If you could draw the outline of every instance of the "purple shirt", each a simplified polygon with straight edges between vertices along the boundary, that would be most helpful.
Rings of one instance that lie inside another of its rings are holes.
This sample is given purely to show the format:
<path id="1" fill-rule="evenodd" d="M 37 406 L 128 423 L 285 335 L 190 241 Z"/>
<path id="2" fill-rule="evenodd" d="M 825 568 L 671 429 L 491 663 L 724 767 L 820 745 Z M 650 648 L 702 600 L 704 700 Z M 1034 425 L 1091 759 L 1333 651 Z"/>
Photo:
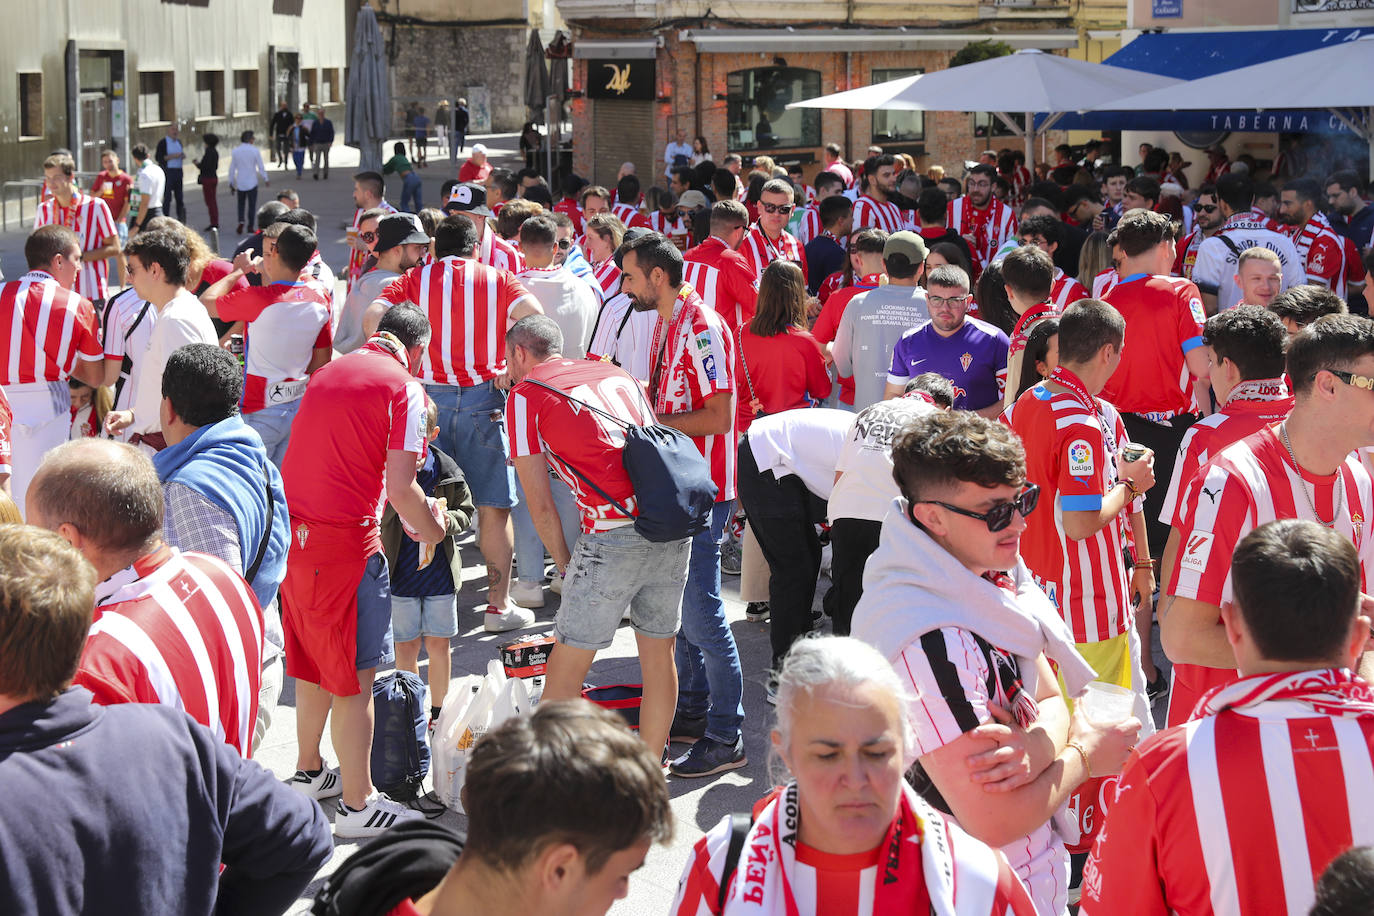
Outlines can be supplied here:
<path id="1" fill-rule="evenodd" d="M 950 337 L 941 336 L 930 321 L 906 332 L 895 346 L 888 382 L 895 385 L 904 385 L 909 379 L 926 372 L 935 372 L 947 378 L 955 387 L 954 409 L 978 410 L 1002 400 L 1005 383 L 1009 341 L 1006 335 L 995 326 L 974 318 L 966 318 L 963 325 Z"/>

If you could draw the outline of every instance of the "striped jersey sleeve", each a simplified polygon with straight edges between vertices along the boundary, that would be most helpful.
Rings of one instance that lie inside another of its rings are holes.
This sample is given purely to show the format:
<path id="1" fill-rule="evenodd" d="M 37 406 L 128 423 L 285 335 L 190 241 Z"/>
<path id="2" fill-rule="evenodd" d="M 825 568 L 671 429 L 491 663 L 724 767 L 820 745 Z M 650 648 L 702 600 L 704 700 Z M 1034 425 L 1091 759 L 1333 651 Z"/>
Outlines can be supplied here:
<path id="1" fill-rule="evenodd" d="M 985 656 L 970 631 L 956 628 L 944 628 L 926 633 L 902 652 L 894 666 L 912 691 L 907 714 L 914 732 L 917 757 L 929 754 L 950 743 L 989 719 L 988 667 Z"/>

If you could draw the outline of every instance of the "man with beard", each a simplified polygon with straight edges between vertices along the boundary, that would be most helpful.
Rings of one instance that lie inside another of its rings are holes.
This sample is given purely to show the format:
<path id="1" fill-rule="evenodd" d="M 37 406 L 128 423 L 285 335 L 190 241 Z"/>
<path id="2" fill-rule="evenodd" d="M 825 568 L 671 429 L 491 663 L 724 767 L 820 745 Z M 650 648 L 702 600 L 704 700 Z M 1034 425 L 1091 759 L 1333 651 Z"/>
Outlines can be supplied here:
<path id="1" fill-rule="evenodd" d="M 865 189 L 854 204 L 853 225 L 854 230 L 874 226 L 882 229 L 890 234 L 902 230 L 904 222 L 901 212 L 892 199 L 896 194 L 896 183 L 894 169 L 895 158 L 891 155 L 872 156 L 864 163 Z"/>
<path id="2" fill-rule="evenodd" d="M 1001 245 L 1015 237 L 1017 222 L 1013 209 L 992 197 L 992 183 L 997 174 L 992 167 L 980 164 L 971 169 L 967 181 L 966 194 L 950 201 L 948 206 L 947 225 L 967 241 L 973 253 L 974 281 Z"/>
<path id="3" fill-rule="evenodd" d="M 1364 273 L 1356 244 L 1337 233 L 1328 219 L 1319 209 L 1323 192 L 1315 179 L 1299 178 L 1286 183 L 1280 194 L 1279 219 L 1289 231 L 1306 271 L 1306 282 L 1328 288 L 1342 298 L 1347 298 L 1347 283 L 1361 284 Z"/>
<path id="4" fill-rule="evenodd" d="M 1194 265 L 1202 242 L 1216 233 L 1223 223 L 1215 185 L 1208 184 L 1201 187 L 1196 201 L 1193 206 L 1194 214 L 1193 229 L 1178 246 L 1176 258 L 1172 271 L 1173 275 L 1191 279 Z"/>
<path id="5" fill-rule="evenodd" d="M 659 422 L 689 435 L 709 461 L 718 492 L 709 528 L 693 537 L 676 655 L 679 683 L 677 707 L 669 740 L 691 745 L 689 752 L 671 762 L 670 770 L 675 776 L 702 777 L 746 766 L 742 735 L 742 676 L 737 646 L 726 620 L 720 592 L 720 544 L 734 507 L 736 450 L 733 336 L 720 315 L 704 304 L 690 285 L 682 284 L 682 256 L 674 245 L 661 235 L 646 234 L 623 245 L 621 287 L 636 311 L 658 312 L 651 351 L 659 354 L 648 387 L 649 399 Z"/>

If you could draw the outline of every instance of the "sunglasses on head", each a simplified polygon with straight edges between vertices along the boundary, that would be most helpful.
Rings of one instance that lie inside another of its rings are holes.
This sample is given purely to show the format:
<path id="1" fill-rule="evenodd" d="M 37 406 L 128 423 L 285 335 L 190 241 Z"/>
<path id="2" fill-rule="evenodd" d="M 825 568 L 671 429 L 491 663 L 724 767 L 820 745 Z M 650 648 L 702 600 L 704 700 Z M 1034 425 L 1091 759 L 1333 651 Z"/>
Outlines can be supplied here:
<path id="1" fill-rule="evenodd" d="M 1021 491 L 1015 499 L 997 504 L 984 513 L 978 513 L 937 500 L 921 500 L 916 504 L 933 504 L 960 515 L 984 522 L 989 532 L 997 532 L 1003 530 L 1012 522 L 1013 512 L 1018 512 L 1024 517 L 1028 516 L 1036 507 L 1040 493 L 1039 485 L 1031 484 Z M 913 523 L 918 524 L 914 518 L 914 505 L 908 507 L 908 513 Z"/>
<path id="2" fill-rule="evenodd" d="M 771 214 L 790 214 L 794 208 L 792 204 L 781 205 L 777 205 L 765 202 L 760 202 L 760 208 L 765 212 Z"/>

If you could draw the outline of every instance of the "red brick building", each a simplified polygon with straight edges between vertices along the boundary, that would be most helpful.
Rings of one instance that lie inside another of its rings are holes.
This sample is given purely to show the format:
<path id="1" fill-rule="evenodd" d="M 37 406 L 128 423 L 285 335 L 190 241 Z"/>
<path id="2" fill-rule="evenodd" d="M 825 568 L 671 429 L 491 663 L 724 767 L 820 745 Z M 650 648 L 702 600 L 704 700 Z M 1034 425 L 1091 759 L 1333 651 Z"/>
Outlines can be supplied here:
<path id="1" fill-rule="evenodd" d="M 869 144 L 878 144 L 887 152 L 912 154 L 921 169 L 936 163 L 950 168 L 988 148 L 1020 147 L 1022 143 L 987 113 L 935 112 L 871 112 L 785 108 L 790 102 L 946 67 L 954 54 L 972 42 L 990 39 L 1012 46 L 1080 54 L 1080 32 L 1073 28 L 1068 3 L 1038 3 L 1036 15 L 988 24 L 987 30 L 927 28 L 877 22 L 858 28 L 811 22 L 787 28 L 775 17 L 766 28 L 684 26 L 681 19 L 658 27 L 650 20 L 576 18 L 586 3 L 562 0 L 559 7 L 572 29 L 574 41 L 573 99 L 570 104 L 574 128 L 574 171 L 599 183 L 613 182 L 621 161 L 634 161 L 646 186 L 663 174 L 663 149 L 680 128 L 690 137 L 703 136 L 717 163 L 730 151 L 748 157 L 766 153 L 780 163 L 803 162 L 807 178 L 820 167 L 825 143 L 839 142 L 847 160 L 862 159 Z M 655 3 L 655 12 L 684 4 Z M 788 4 L 772 4 L 775 14 Z M 630 2 L 630 10 L 647 4 Z"/>

